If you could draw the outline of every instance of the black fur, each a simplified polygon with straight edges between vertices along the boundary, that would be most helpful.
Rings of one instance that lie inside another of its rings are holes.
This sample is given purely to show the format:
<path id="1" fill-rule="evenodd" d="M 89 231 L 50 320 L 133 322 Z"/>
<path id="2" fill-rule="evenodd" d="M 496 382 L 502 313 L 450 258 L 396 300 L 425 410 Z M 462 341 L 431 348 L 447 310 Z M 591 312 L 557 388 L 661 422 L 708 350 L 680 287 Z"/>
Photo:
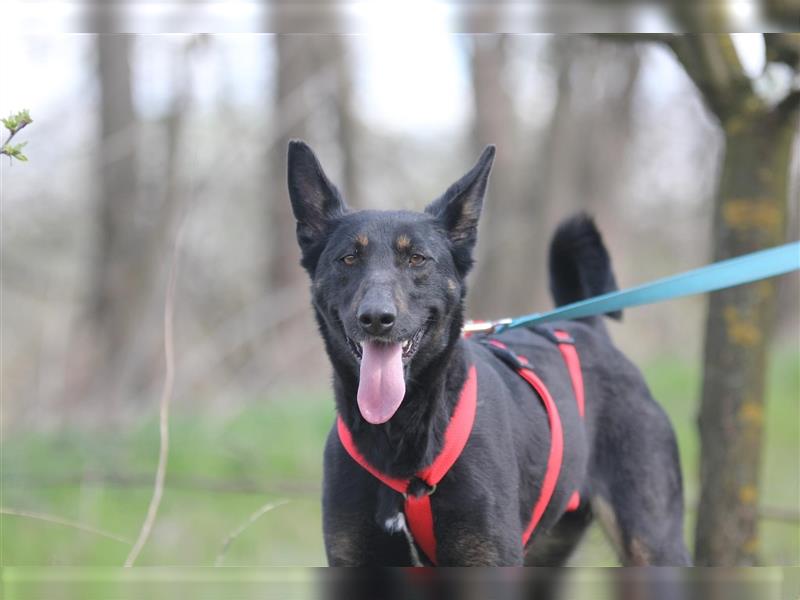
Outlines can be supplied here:
<path id="1" fill-rule="evenodd" d="M 513 349 L 529 359 L 557 402 L 565 437 L 563 466 L 554 495 L 527 549 L 520 542 L 542 482 L 551 440 L 546 411 L 528 384 L 484 346 L 462 336 L 466 276 L 471 265 L 483 198 L 495 149 L 487 147 L 475 167 L 422 212 L 349 211 L 308 147 L 298 140 L 289 145 L 289 188 L 304 265 L 311 278 L 312 305 L 333 369 L 336 406 L 364 457 L 392 477 L 409 477 L 431 462 L 442 446 L 443 434 L 471 363 L 477 367 L 479 399 L 475 425 L 463 453 L 432 496 L 439 565 L 563 565 L 593 518 L 599 516 L 615 541 L 622 563 L 680 565 L 689 563 L 682 536 L 682 485 L 674 436 L 663 410 L 654 402 L 638 370 L 614 347 L 599 317 L 556 324 L 574 337 L 581 358 L 586 391 L 586 418 L 580 419 L 567 371 L 557 347 L 543 335 L 528 329 L 517 329 L 498 336 Z M 385 521 L 401 511 L 402 497 L 372 477 L 349 457 L 332 427 L 324 456 L 323 523 L 326 551 L 330 565 L 410 565 L 411 555 L 405 534 L 388 532 Z M 370 339 L 356 315 L 367 300 L 378 299 L 395 314 L 394 326 L 380 338 L 388 342 L 415 339 L 404 362 L 406 394 L 398 410 L 387 422 L 373 426 L 362 417 L 356 402 L 359 373 L 358 343 Z M 560 227 L 550 248 L 551 284 L 557 303 L 569 302 L 616 288 L 608 255 L 589 217 L 579 216 Z M 583 501 L 578 512 L 564 513 L 570 496 L 577 489 Z M 411 493 L 423 493 L 422 482 Z"/>

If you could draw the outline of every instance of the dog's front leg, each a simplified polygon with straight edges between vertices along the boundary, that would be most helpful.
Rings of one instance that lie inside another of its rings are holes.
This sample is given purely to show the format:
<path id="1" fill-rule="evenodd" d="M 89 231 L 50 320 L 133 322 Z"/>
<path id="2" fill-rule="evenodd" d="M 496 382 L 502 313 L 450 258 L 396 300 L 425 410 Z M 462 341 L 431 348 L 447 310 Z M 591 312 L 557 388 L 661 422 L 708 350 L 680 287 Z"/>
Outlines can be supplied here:
<path id="1" fill-rule="evenodd" d="M 375 551 L 378 542 L 374 525 L 371 520 L 363 515 L 338 513 L 334 515 L 330 514 L 325 515 L 325 531 L 324 540 L 329 566 L 365 566 L 379 564 Z"/>
<path id="2" fill-rule="evenodd" d="M 365 512 L 359 514 L 327 511 L 324 515 L 324 542 L 329 566 L 388 566 L 413 566 L 407 539 L 401 532 L 392 534 L 380 528 Z"/>
<path id="3" fill-rule="evenodd" d="M 389 532 L 384 523 L 378 523 L 378 498 L 386 495 L 395 496 L 399 506 L 400 496 L 384 486 L 357 464 L 347 455 L 335 436 L 330 435 L 325 456 L 325 475 L 323 483 L 323 530 L 326 554 L 330 566 L 412 566 L 407 539 L 401 532 Z"/>
<path id="4" fill-rule="evenodd" d="M 523 564 L 523 550 L 521 542 L 521 533 L 506 519 L 499 515 L 488 514 L 486 519 L 476 523 L 474 516 L 480 512 L 466 513 L 460 512 L 456 514 L 437 514 L 437 557 L 439 566 L 518 566 Z"/>

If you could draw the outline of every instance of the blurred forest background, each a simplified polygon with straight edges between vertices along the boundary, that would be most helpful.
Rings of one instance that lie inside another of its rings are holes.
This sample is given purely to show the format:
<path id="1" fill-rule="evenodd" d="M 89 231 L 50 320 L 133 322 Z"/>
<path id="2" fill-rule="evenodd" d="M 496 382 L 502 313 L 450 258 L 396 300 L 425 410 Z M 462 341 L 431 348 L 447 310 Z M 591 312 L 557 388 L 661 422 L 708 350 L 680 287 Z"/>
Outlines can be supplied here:
<path id="1" fill-rule="evenodd" d="M 286 190 L 285 159 L 288 138 L 307 139 L 352 207 L 420 209 L 463 173 L 486 142 L 498 148 L 467 305 L 471 318 L 497 318 L 549 308 L 545 249 L 557 221 L 581 208 L 594 214 L 609 246 L 620 286 L 626 287 L 705 264 L 718 257 L 798 239 L 800 155 L 796 104 L 800 39 L 788 34 L 695 36 L 674 44 L 662 36 L 434 35 L 398 36 L 152 35 L 4 35 L 0 41 L 0 114 L 28 107 L 35 122 L 22 133 L 29 163 L 2 161 L 2 555 L 6 565 L 121 565 L 145 515 L 158 456 L 158 409 L 165 377 L 164 316 L 170 266 L 174 264 L 174 389 L 171 395 L 171 441 L 163 503 L 138 565 L 323 565 L 319 504 L 322 443 L 334 417 L 328 364 L 313 322 Z M 796 564 L 800 561 L 798 277 L 793 274 L 756 289 L 770 300 L 759 313 L 757 378 L 767 379 L 749 416 L 765 449 L 750 456 L 757 488 L 737 495 L 760 530 L 751 530 L 745 563 Z M 686 484 L 687 534 L 691 547 L 700 496 L 699 417 L 704 363 L 720 349 L 704 349 L 707 297 L 696 297 L 628 311 L 622 324 L 609 324 L 618 345 L 640 366 L 677 429 Z M 741 204 L 726 210 L 717 190 L 746 188 L 733 174 L 755 172 L 780 178 L 777 213 Z M 614 564 L 616 559 L 595 530 L 574 564 Z M 764 226 L 738 245 L 714 227 L 714 216 L 732 211 L 741 218 L 730 227 Z M 225 538 L 265 502 L 284 502 L 252 523 L 224 549 Z M 774 131 L 764 129 L 782 110 L 788 115 Z M 745 148 L 738 160 L 730 148 Z"/>

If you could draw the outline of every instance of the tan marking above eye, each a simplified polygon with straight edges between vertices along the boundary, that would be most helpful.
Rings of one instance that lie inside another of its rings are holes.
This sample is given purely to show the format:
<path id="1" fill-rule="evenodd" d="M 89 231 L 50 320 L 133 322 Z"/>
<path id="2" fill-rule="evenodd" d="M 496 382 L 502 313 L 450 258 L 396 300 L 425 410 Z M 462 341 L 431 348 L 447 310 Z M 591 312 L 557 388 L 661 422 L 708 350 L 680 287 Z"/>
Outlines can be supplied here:
<path id="1" fill-rule="evenodd" d="M 359 233 L 356 237 L 356 241 L 360 246 L 365 247 L 369 244 L 369 240 L 367 235 L 363 233 Z"/>
<path id="2" fill-rule="evenodd" d="M 411 248 L 411 242 L 410 238 L 406 235 L 402 234 L 396 240 L 396 246 L 399 251 L 405 251 Z"/>

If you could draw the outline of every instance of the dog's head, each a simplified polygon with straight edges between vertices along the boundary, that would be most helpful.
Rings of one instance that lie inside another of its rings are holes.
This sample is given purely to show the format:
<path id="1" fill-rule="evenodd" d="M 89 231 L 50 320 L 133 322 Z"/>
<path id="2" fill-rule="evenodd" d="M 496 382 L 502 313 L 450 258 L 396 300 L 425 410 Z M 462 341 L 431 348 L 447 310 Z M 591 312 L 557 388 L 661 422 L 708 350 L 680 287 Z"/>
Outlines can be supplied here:
<path id="1" fill-rule="evenodd" d="M 407 383 L 449 349 L 460 335 L 466 276 L 472 264 L 478 222 L 494 154 L 493 145 L 486 148 L 475 166 L 422 212 L 349 210 L 335 186 L 329 181 L 311 149 L 304 142 L 296 141 L 289 144 L 288 185 L 304 267 L 312 279 L 312 300 L 334 368 L 351 373 L 358 381 L 357 403 L 362 416 L 372 424 L 387 422 L 401 405 Z"/>

